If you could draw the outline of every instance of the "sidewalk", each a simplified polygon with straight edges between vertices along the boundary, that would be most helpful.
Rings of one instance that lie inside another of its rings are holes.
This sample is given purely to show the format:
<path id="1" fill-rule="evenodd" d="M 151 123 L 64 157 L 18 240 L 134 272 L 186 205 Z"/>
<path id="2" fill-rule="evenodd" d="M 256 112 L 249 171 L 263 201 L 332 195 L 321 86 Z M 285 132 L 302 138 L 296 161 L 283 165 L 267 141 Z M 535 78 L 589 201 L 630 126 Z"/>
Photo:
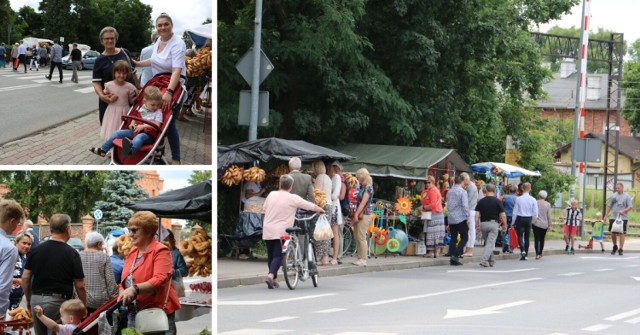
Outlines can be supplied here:
<path id="1" fill-rule="evenodd" d="M 400 270 L 432 266 L 449 266 L 449 257 L 425 258 L 421 256 L 406 256 L 382 255 L 377 258 L 370 258 L 367 262 L 368 266 L 361 267 L 350 264 L 356 259 L 352 257 L 346 257 L 342 259 L 343 264 L 339 265 L 319 267 L 319 277 L 326 277 L 370 272 Z M 255 259 L 245 260 L 222 258 L 217 258 L 218 289 L 247 285 L 263 284 L 267 271 L 266 257 L 260 257 Z M 575 249 L 576 255 L 586 255 L 614 257 L 623 257 L 640 252 L 640 239 L 627 239 L 625 243 L 625 256 L 610 255 L 612 243 L 605 241 L 606 252 L 602 255 L 600 250 L 593 250 Z M 564 255 L 565 243 L 561 240 L 546 240 L 544 251 L 544 256 Z M 479 263 L 484 247 L 476 246 L 473 251 L 473 257 L 461 259 L 464 264 L 463 268 L 480 268 Z M 493 257 L 498 261 L 496 265 L 499 269 L 501 260 L 511 259 L 516 260 L 521 257 L 515 250 L 513 254 L 501 254 Z M 535 260 L 535 252 L 533 248 L 533 242 L 531 242 L 529 254 L 533 256 L 528 258 L 527 263 L 536 264 L 542 266 L 544 258 L 540 260 Z M 280 272 L 279 279 L 283 280 Z M 576 246 L 580 244 L 576 239 Z M 588 242 L 580 242 L 584 245 Z M 598 243 L 594 247 L 599 248 Z"/>
<path id="2" fill-rule="evenodd" d="M 99 135 L 100 129 L 97 110 L 82 117 L 60 124 L 23 138 L 0 146 L 0 165 L 107 165 L 111 162 L 109 158 L 102 158 L 90 152 L 88 148 L 100 146 L 103 142 Z M 205 125 L 204 112 L 196 116 L 187 116 L 188 122 L 177 121 L 177 127 L 180 135 L 181 161 L 183 165 L 212 165 L 212 151 L 211 144 L 212 138 L 211 115 L 207 116 Z M 168 142 L 166 142 L 165 156 L 169 162 L 171 158 L 171 151 Z"/>

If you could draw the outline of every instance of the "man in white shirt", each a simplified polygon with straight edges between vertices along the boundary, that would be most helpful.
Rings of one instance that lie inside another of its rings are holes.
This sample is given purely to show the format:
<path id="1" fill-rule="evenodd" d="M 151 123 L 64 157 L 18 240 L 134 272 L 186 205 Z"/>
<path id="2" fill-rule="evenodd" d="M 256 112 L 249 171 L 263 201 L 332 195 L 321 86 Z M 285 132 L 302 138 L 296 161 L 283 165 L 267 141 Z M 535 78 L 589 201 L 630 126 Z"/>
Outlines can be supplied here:
<path id="1" fill-rule="evenodd" d="M 529 238 L 532 226 L 532 220 L 538 216 L 538 207 L 537 202 L 529 193 L 531 190 L 531 183 L 525 183 L 522 185 L 523 195 L 517 198 L 513 211 L 513 220 L 517 233 L 521 252 L 521 256 L 520 260 L 526 260 L 527 258 L 529 246 Z"/>
<path id="2" fill-rule="evenodd" d="M 22 63 L 24 67 L 24 73 L 27 73 L 27 67 L 26 60 L 27 52 L 27 48 L 24 44 L 23 40 L 20 40 L 20 44 L 18 48 L 18 53 L 19 63 Z"/>
<path id="3" fill-rule="evenodd" d="M 9 296 L 12 289 L 13 276 L 16 263 L 18 259 L 18 252 L 14 244 L 8 240 L 8 236 L 12 234 L 20 223 L 24 222 L 25 218 L 24 212 L 21 206 L 15 200 L 1 200 L 0 203 L 0 318 L 4 321 L 9 305 Z"/>

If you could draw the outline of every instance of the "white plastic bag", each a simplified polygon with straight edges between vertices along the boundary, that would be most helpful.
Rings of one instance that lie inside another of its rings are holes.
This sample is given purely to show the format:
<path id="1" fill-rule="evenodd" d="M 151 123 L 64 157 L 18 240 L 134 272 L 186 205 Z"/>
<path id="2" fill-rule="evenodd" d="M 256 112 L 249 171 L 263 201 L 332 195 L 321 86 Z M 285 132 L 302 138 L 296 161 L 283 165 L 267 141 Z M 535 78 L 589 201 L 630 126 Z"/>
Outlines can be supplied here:
<path id="1" fill-rule="evenodd" d="M 623 233 L 624 228 L 623 224 L 623 220 L 621 218 L 619 214 L 616 219 L 612 225 L 611 229 L 611 233 Z"/>
<path id="2" fill-rule="evenodd" d="M 329 240 L 334 237 L 333 236 L 332 230 L 330 226 L 329 221 L 326 215 L 322 214 L 324 215 L 320 215 L 319 219 L 317 220 L 315 229 L 314 234 L 314 239 L 319 241 L 324 240 Z"/>

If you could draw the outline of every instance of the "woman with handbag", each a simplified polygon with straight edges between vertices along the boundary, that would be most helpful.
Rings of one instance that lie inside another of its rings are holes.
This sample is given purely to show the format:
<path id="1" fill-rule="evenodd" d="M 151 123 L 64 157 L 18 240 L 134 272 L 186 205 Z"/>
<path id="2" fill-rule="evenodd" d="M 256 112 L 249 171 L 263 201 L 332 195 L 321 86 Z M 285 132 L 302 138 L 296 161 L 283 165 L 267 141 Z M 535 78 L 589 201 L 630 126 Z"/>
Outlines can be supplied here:
<path id="1" fill-rule="evenodd" d="M 80 256 L 85 277 L 85 284 L 87 299 L 86 307 L 89 314 L 93 313 L 97 309 L 113 297 L 118 294 L 118 288 L 114 276 L 110 275 L 113 271 L 109 256 L 103 251 L 104 243 L 104 238 L 99 232 L 88 232 L 85 236 L 86 249 L 80 252 Z"/>
<path id="2" fill-rule="evenodd" d="M 172 264 L 172 268 L 173 272 L 172 277 L 172 281 L 178 295 L 178 297 L 185 297 L 185 289 L 184 284 L 182 278 L 188 276 L 188 269 L 185 261 L 176 245 L 175 237 L 172 231 L 168 231 L 168 235 L 164 240 L 166 246 L 171 250 Z"/>
<path id="3" fill-rule="evenodd" d="M 352 222 L 354 222 L 355 232 L 355 237 L 357 248 L 357 260 L 351 263 L 358 266 L 367 266 L 367 250 L 368 252 L 366 237 L 368 227 L 372 224 L 372 219 L 370 205 L 374 192 L 372 179 L 367 169 L 366 168 L 362 168 L 356 171 L 356 177 L 361 185 L 357 195 L 357 208 L 353 215 Z"/>
<path id="4" fill-rule="evenodd" d="M 422 213 L 423 231 L 425 234 L 425 244 L 427 252 L 424 257 L 431 257 L 436 258 L 438 254 L 442 252 L 444 245 L 445 230 L 443 209 L 442 202 L 442 197 L 439 190 L 435 185 L 435 178 L 430 175 L 427 178 L 425 185 L 425 189 L 421 194 L 422 202 L 422 206 L 420 209 Z"/>
<path id="5" fill-rule="evenodd" d="M 155 214 L 148 211 L 141 211 L 135 213 L 128 222 L 128 226 L 132 239 L 133 247 L 125 261 L 122 275 L 122 279 L 118 301 L 127 307 L 129 314 L 128 327 L 135 328 L 143 333 L 150 332 L 163 332 L 168 335 L 176 334 L 175 319 L 175 311 L 180 309 L 179 299 L 171 281 L 172 271 L 172 261 L 169 249 L 163 244 L 157 241 L 154 237 L 159 227 L 159 221 Z"/>

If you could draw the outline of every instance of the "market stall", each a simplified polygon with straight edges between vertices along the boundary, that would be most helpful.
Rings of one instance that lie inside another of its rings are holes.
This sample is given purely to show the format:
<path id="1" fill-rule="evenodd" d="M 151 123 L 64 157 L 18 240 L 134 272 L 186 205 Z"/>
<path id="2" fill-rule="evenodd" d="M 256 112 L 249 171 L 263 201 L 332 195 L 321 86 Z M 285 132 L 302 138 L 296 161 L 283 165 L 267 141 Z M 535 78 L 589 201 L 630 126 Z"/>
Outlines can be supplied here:
<path id="1" fill-rule="evenodd" d="M 240 143 L 224 147 L 218 147 L 218 176 L 222 184 L 229 188 L 238 187 L 242 190 L 246 183 L 254 183 L 270 191 L 278 189 L 278 179 L 281 175 L 289 173 L 288 162 L 292 157 L 299 157 L 303 163 L 310 163 L 317 160 L 330 161 L 346 161 L 354 158 L 340 152 L 300 140 L 289 140 L 277 138 L 264 138 L 256 140 Z M 261 240 L 262 228 L 262 207 L 266 194 L 261 197 L 254 197 L 248 200 L 239 212 L 236 227 L 234 234 L 221 234 L 222 238 L 230 242 L 232 246 L 232 254 L 238 255 L 238 249 L 251 247 Z"/>
<path id="2" fill-rule="evenodd" d="M 493 183 L 496 187 L 496 193 L 499 197 L 503 192 L 503 187 L 509 183 L 509 179 L 516 179 L 517 183 L 520 177 L 528 176 L 538 177 L 542 175 L 537 171 L 533 171 L 504 163 L 496 162 L 483 162 L 481 163 L 472 164 L 472 170 L 478 175 L 487 182 Z"/>
<path id="3" fill-rule="evenodd" d="M 359 169 L 365 167 L 373 177 L 394 178 L 404 180 L 404 185 L 396 188 L 395 199 L 375 199 L 372 205 L 376 214 L 372 234 L 378 243 L 384 242 L 384 237 L 380 237 L 380 232 L 389 234 L 388 227 L 398 227 L 404 229 L 406 233 L 419 234 L 422 226 L 420 214 L 416 209 L 421 203 L 422 181 L 426 179 L 427 174 L 434 176 L 438 187 L 444 199 L 455 175 L 461 172 L 471 172 L 470 168 L 455 150 L 449 149 L 368 144 L 351 144 L 334 147 L 334 149 L 357 158 L 343 163 L 344 171 L 354 173 Z M 384 247 L 376 246 L 375 250 L 379 253 L 384 251 Z M 396 249 L 387 247 L 387 252 Z M 402 242 L 400 250 L 404 249 Z M 388 235 L 387 241 L 391 240 Z"/>

